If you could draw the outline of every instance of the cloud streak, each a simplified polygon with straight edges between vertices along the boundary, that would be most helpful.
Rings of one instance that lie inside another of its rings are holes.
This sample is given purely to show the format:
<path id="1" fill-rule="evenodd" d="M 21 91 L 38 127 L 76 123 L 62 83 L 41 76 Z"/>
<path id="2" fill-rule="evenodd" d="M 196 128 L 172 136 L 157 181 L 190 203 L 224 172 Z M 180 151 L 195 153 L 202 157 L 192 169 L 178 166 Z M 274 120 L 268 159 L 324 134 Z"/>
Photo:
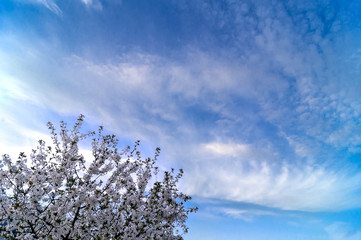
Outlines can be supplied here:
<path id="1" fill-rule="evenodd" d="M 54 13 L 60 16 L 64 13 L 62 11 L 56 3 L 56 0 L 27 0 L 28 2 L 36 4 L 40 4 L 44 6 Z"/>
<path id="2" fill-rule="evenodd" d="M 222 208 L 221 207 L 220 212 L 226 215 L 236 219 L 240 219 L 247 222 L 251 222 L 255 219 L 254 218 L 262 216 L 277 216 L 277 214 L 271 211 L 262 210 L 256 209 L 246 209 L 226 208 Z"/>
<path id="3" fill-rule="evenodd" d="M 203 156 L 203 160 L 193 168 L 191 176 L 187 176 L 189 181 L 189 191 L 193 194 L 205 197 L 210 197 L 234 201 L 245 202 L 282 209 L 287 210 L 314 211 L 338 211 L 356 207 L 360 207 L 359 186 L 361 179 L 361 174 L 353 174 L 349 171 L 345 169 L 337 171 L 321 166 L 301 163 L 301 164 L 283 162 L 279 162 L 277 154 L 260 149 L 253 149 L 249 145 L 250 150 L 246 152 L 239 151 L 237 156 L 225 156 L 217 157 L 214 153 L 213 149 L 205 149 L 197 155 Z M 233 144 L 222 149 L 234 148 Z"/>
<path id="4" fill-rule="evenodd" d="M 325 229 L 329 235 L 331 240 L 357 240 L 361 239 L 361 231 L 360 231 L 353 229 L 345 223 L 341 222 L 336 222 L 326 227 Z"/>
<path id="5" fill-rule="evenodd" d="M 94 8 L 94 9 L 98 10 L 102 10 L 103 7 L 102 6 L 101 2 L 98 0 L 82 0 L 80 1 L 88 7 Z"/>
<path id="6" fill-rule="evenodd" d="M 63 15 L 63 11 L 62 10 L 56 2 L 58 0 L 26 0 L 24 1 L 33 4 L 37 4 L 42 5 L 51 11 L 55 14 L 59 16 L 61 16 Z M 80 0 L 87 8 L 91 8 L 95 9 L 99 11 L 103 9 L 103 7 L 100 0 Z"/>

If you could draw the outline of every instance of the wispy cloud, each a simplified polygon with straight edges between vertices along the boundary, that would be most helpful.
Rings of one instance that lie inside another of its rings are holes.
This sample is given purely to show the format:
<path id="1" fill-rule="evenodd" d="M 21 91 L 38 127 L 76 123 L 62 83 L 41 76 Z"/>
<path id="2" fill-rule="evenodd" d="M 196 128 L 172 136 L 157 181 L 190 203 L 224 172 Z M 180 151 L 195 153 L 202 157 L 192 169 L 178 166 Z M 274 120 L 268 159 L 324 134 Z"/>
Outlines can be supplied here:
<path id="1" fill-rule="evenodd" d="M 60 16 L 63 14 L 62 11 L 56 3 L 56 0 L 26 0 L 31 3 L 41 4 L 47 8 L 51 11 Z"/>
<path id="2" fill-rule="evenodd" d="M 233 143 L 227 144 L 215 142 L 212 143 L 204 144 L 204 149 L 209 151 L 216 155 L 225 156 L 239 157 L 240 155 L 244 155 L 251 154 L 251 148 L 246 144 L 237 144 Z"/>
<path id="3" fill-rule="evenodd" d="M 198 163 L 189 170 L 193 173 L 187 176 L 189 179 L 188 191 L 194 194 L 206 197 L 213 197 L 236 201 L 252 203 L 288 210 L 315 211 L 336 211 L 356 207 L 360 207 L 360 203 L 361 198 L 358 194 L 361 175 L 352 173 L 347 170 L 336 171 L 321 165 L 318 166 L 313 164 L 280 162 L 276 154 L 268 152 L 263 149 L 256 149 L 249 146 L 249 152 L 239 151 L 237 157 L 224 155 L 220 157 L 215 156 L 208 148 L 195 155 L 202 156 L 203 160 Z M 224 148 L 235 149 L 230 146 Z"/>
<path id="4" fill-rule="evenodd" d="M 58 0 L 26 0 L 24 1 L 30 3 L 34 4 L 38 4 L 42 5 L 47 8 L 54 13 L 60 16 L 64 15 L 63 14 L 63 12 L 59 6 L 56 2 Z M 103 7 L 100 0 L 80 0 L 86 7 L 98 10 L 102 10 Z"/>
<path id="5" fill-rule="evenodd" d="M 244 221 L 251 222 L 255 219 L 254 218 L 262 216 L 277 216 L 277 213 L 271 211 L 255 209 L 247 209 L 227 208 L 222 208 L 218 210 L 220 211 L 220 212 L 226 215 L 236 219 L 240 219 Z"/>
<path id="6" fill-rule="evenodd" d="M 93 8 L 98 10 L 102 10 L 102 8 L 103 8 L 101 3 L 100 0 L 81 0 L 81 2 L 85 4 L 88 7 Z"/>
<path id="7" fill-rule="evenodd" d="M 351 227 L 346 223 L 341 222 L 337 222 L 335 223 L 330 225 L 325 228 L 326 231 L 329 235 L 331 240 L 360 240 L 361 238 L 361 231 L 354 229 Z"/>

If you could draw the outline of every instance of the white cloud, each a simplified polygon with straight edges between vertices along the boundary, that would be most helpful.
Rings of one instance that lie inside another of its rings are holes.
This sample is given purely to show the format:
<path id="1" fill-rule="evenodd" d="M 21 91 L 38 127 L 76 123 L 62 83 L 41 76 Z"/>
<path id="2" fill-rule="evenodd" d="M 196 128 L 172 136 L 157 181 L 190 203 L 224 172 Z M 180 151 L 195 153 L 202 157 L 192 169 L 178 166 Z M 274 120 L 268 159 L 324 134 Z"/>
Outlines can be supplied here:
<path id="1" fill-rule="evenodd" d="M 251 222 L 257 217 L 264 216 L 276 216 L 278 215 L 274 212 L 265 210 L 255 209 L 246 209 L 228 208 L 222 208 L 218 209 L 215 209 L 226 215 L 236 219 L 240 219 L 244 221 Z"/>
<path id="2" fill-rule="evenodd" d="M 331 240 L 360 240 L 361 238 L 361 231 L 354 229 L 347 224 L 342 222 L 337 222 L 330 225 L 325 228 L 326 231 L 329 235 Z"/>
<path id="3" fill-rule="evenodd" d="M 49 134 L 41 131 L 32 129 L 24 125 L 16 119 L 13 118 L 13 116 L 9 117 L 0 109 L 0 113 L 4 114 L 1 122 L 2 126 L 0 129 L 0 133 L 2 137 L 2 141 L 0 143 L 0 156 L 7 154 L 14 159 L 16 159 L 21 151 L 29 155 L 32 149 L 36 149 L 39 140 L 43 140 L 47 142 L 47 143 L 51 143 L 52 141 Z M 13 135 L 9 136 L 9 134 L 10 133 Z"/>
<path id="4" fill-rule="evenodd" d="M 190 194 L 205 197 L 209 197 L 251 203 L 287 210 L 314 211 L 337 211 L 361 206 L 360 202 L 361 198 L 358 193 L 359 185 L 361 181 L 361 174 L 350 173 L 346 170 L 337 171 L 319 165 L 293 162 L 294 163 L 280 162 L 275 155 L 262 149 L 253 148 L 251 145 L 247 145 L 248 151 L 238 151 L 236 160 L 231 154 L 227 158 L 226 152 L 234 153 L 234 145 L 228 146 L 223 143 L 225 151 L 222 158 L 215 156 L 204 149 L 196 155 L 201 157 L 189 170 L 192 172 L 187 174 L 187 190 Z"/>
<path id="5" fill-rule="evenodd" d="M 62 10 L 60 9 L 56 3 L 56 0 L 27 0 L 27 1 L 35 3 L 41 4 L 53 12 L 58 15 L 62 15 Z"/>
<path id="6" fill-rule="evenodd" d="M 28 2 L 34 4 L 40 4 L 44 6 L 54 13 L 60 16 L 62 16 L 63 13 L 59 6 L 58 6 L 56 2 L 58 0 L 25 0 L 23 1 Z M 80 0 L 86 7 L 91 8 L 98 10 L 102 10 L 103 7 L 100 0 Z"/>
<path id="7" fill-rule="evenodd" d="M 233 143 L 227 144 L 215 142 L 212 143 L 204 144 L 205 151 L 206 150 L 208 150 L 214 154 L 228 156 L 235 157 L 247 155 L 251 154 L 251 150 L 248 144 L 237 144 Z"/>
<path id="8" fill-rule="evenodd" d="M 100 0 L 82 0 L 80 1 L 88 7 L 90 7 L 98 10 L 102 10 L 102 8 L 103 8 L 101 3 Z"/>
<path id="9" fill-rule="evenodd" d="M 22 86 L 21 82 L 13 77 L 8 75 L 5 73 L 0 71 L 0 102 L 2 101 L 6 101 L 7 99 L 11 99 L 19 101 L 24 101 L 39 105 L 41 105 L 41 102 L 39 102 L 36 96 L 32 93 L 31 89 L 27 88 L 24 86 Z"/>

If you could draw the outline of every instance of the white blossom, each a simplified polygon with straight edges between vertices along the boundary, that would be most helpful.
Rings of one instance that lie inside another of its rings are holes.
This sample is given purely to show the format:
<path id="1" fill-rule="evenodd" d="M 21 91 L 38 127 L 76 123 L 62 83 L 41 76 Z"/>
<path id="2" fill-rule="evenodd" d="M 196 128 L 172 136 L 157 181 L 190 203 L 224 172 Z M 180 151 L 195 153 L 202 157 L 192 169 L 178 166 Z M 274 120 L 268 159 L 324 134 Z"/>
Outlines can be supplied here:
<path id="1" fill-rule="evenodd" d="M 155 158 L 142 159 L 137 149 L 138 140 L 133 148 L 128 147 L 120 152 L 117 147 L 118 142 L 114 135 L 102 135 L 102 126 L 96 135 L 94 131 L 84 135 L 79 131 L 84 118 L 81 114 L 73 129 L 69 130 L 64 122 L 61 122 L 59 134 L 57 133 L 52 123 L 48 123 L 53 142 L 51 146 L 46 146 L 45 141 L 39 141 L 39 146 L 30 156 L 31 163 L 27 164 L 27 158 L 24 153 L 20 154 L 18 160 L 13 161 L 8 155 L 4 155 L 0 161 L 0 236 L 9 239 L 34 239 L 63 240 L 88 239 L 92 240 L 105 239 L 113 240 L 118 239 L 182 239 L 182 235 L 187 232 L 186 222 L 188 214 L 197 210 L 197 208 L 186 208 L 183 204 L 192 198 L 178 191 L 176 186 L 182 175 L 182 169 L 176 176 L 173 169 L 169 172 L 164 172 L 164 177 L 162 181 L 156 181 L 150 186 L 151 179 L 158 171 L 155 165 L 160 150 L 156 149 Z M 78 142 L 88 137 L 93 137 L 92 148 L 93 157 L 90 166 L 86 167 L 84 157 L 79 153 Z"/>

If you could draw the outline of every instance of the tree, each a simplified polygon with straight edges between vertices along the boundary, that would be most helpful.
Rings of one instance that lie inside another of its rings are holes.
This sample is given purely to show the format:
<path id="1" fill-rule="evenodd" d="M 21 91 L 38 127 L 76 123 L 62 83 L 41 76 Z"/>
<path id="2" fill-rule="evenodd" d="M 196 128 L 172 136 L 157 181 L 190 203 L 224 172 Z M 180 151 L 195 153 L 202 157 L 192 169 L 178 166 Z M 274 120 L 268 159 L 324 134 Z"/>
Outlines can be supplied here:
<path id="1" fill-rule="evenodd" d="M 103 135 L 103 128 L 99 127 L 99 132 L 79 133 L 85 116 L 81 115 L 72 129 L 68 129 L 66 123 L 61 122 L 58 134 L 52 123 L 48 123 L 53 142 L 51 146 L 46 146 L 45 142 L 40 140 L 37 149 L 32 151 L 29 164 L 26 154 L 21 153 L 16 161 L 12 161 L 8 155 L 4 155 L 0 161 L 0 236 L 9 239 L 42 239 L 61 240 L 90 239 L 94 240 L 107 239 L 182 239 L 182 235 L 188 230 L 185 224 L 188 214 L 196 211 L 197 207 L 187 208 L 184 204 L 192 198 L 179 191 L 176 186 L 183 173 L 181 169 L 179 173 L 175 174 L 174 170 L 164 172 L 161 181 L 157 181 L 158 169 L 155 165 L 160 149 L 156 149 L 154 158 L 142 158 L 138 150 L 139 140 L 133 148 L 127 147 L 122 150 L 118 150 L 118 141 L 114 135 Z M 92 136 L 92 152 L 93 158 L 89 163 L 79 151 L 78 142 Z"/>

